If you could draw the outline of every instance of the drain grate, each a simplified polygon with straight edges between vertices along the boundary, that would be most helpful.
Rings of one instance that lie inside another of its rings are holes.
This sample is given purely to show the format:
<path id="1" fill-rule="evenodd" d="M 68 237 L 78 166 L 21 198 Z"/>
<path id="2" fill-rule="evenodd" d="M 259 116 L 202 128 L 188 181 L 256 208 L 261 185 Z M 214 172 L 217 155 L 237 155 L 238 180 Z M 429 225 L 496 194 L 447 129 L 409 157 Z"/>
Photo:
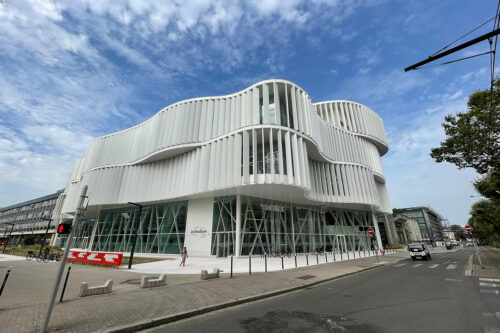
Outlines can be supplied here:
<path id="1" fill-rule="evenodd" d="M 306 280 L 311 279 L 316 277 L 318 276 L 310 275 L 306 275 L 302 276 L 296 278 L 298 279 Z"/>

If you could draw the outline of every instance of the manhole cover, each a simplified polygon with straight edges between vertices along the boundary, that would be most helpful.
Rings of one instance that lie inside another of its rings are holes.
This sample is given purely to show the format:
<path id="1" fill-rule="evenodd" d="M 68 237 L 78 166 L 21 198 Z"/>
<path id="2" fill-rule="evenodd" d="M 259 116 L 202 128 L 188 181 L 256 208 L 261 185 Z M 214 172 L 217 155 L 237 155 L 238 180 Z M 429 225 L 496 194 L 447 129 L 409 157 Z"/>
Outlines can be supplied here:
<path id="1" fill-rule="evenodd" d="M 306 279 L 311 279 L 317 277 L 317 276 L 310 275 L 307 275 L 303 276 L 297 277 L 297 279 L 308 280 Z"/>
<path id="2" fill-rule="evenodd" d="M 140 279 L 129 279 L 127 280 L 121 281 L 120 284 L 128 284 L 139 285 L 140 283 Z"/>

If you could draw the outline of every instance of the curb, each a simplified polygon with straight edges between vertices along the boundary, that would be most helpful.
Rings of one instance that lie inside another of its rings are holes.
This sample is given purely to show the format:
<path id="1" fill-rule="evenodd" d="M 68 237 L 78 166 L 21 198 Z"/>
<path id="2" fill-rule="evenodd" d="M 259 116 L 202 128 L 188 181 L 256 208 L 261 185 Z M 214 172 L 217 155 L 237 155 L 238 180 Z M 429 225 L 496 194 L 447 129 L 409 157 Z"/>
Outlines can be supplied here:
<path id="1" fill-rule="evenodd" d="M 117 326 L 101 331 L 104 333 L 130 333 L 170 323 L 191 317 L 222 309 L 263 299 L 272 297 L 302 289 L 348 276 L 381 267 L 387 264 L 379 264 L 374 266 L 365 268 L 357 271 L 327 278 L 317 281 L 301 285 L 294 287 L 277 290 L 265 293 L 233 300 L 196 309 L 156 318 L 149 319 L 137 322 L 127 325 Z M 396 262 L 408 259 L 405 258 Z"/>
<path id="2" fill-rule="evenodd" d="M 465 276 L 470 276 L 472 275 L 473 259 L 473 254 L 471 254 L 468 259 L 468 263 L 465 272 Z"/>

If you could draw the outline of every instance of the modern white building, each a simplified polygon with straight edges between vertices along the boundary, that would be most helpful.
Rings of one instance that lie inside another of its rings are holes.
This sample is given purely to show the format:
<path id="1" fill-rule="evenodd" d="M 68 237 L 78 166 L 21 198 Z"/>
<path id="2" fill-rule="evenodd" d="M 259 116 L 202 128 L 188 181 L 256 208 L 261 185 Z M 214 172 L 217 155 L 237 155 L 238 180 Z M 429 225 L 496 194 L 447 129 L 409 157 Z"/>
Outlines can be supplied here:
<path id="1" fill-rule="evenodd" d="M 374 226 L 381 247 L 376 215 L 392 213 L 380 157 L 389 150 L 381 117 L 364 105 L 344 100 L 313 103 L 307 93 L 296 84 L 283 80 L 266 80 L 231 95 L 188 99 L 168 106 L 137 126 L 94 139 L 85 155 L 78 159 L 66 186 L 64 203 L 61 214 L 74 212 L 83 186 L 88 185 L 89 201 L 85 217 L 77 226 L 75 247 L 99 251 L 129 252 L 133 233 L 133 225 L 138 209 L 127 202 L 143 205 L 135 253 L 179 254 L 185 245 L 192 256 L 240 256 L 279 252 L 300 253 L 321 249 L 331 251 L 363 250 L 371 247 L 366 228 Z"/>

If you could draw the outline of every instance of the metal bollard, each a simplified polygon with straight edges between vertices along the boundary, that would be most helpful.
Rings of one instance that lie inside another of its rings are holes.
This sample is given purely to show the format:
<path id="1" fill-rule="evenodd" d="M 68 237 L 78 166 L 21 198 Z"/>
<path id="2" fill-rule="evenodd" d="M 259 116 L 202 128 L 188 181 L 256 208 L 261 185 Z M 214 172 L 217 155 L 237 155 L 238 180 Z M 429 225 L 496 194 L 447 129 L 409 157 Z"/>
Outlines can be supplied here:
<path id="1" fill-rule="evenodd" d="M 325 260 L 327 264 L 328 262 L 327 253 L 325 251 Z"/>
<path id="2" fill-rule="evenodd" d="M 251 255 L 249 255 L 249 275 L 251 275 Z"/>
<path id="3" fill-rule="evenodd" d="M 343 252 L 341 251 L 340 253 L 341 257 L 341 261 L 343 261 Z"/>
<path id="4" fill-rule="evenodd" d="M 63 300 L 63 298 L 67 284 L 71 269 L 71 265 L 69 265 L 67 272 L 67 273 L 63 287 L 60 298 L 60 302 L 64 301 Z"/>
<path id="5" fill-rule="evenodd" d="M 349 251 L 346 251 L 347 255 L 347 259 L 350 260 L 349 255 Z"/>
<path id="6" fill-rule="evenodd" d="M 9 269 L 7 271 L 3 281 L 2 285 L 0 289 L 0 296 L 2 295 L 4 288 L 6 284 L 6 283 L 11 271 L 10 266 Z"/>
<path id="7" fill-rule="evenodd" d="M 284 270 L 284 258 L 285 257 L 281 256 L 282 270 Z"/>
<path id="8" fill-rule="evenodd" d="M 364 248 L 363 253 L 364 251 L 364 257 L 366 257 L 366 250 Z"/>
<path id="9" fill-rule="evenodd" d="M 355 250 L 353 250 L 353 252 L 354 260 L 356 258 L 355 255 Z"/>
<path id="10" fill-rule="evenodd" d="M 336 252 L 335 254 L 332 250 L 332 254 L 334 262 L 336 262 Z"/>
<path id="11" fill-rule="evenodd" d="M 307 267 L 309 265 L 308 260 L 308 253 L 306 253 L 306 261 Z"/>
<path id="12" fill-rule="evenodd" d="M 294 254 L 295 262 L 295 268 L 297 268 L 297 256 L 298 255 Z"/>
<path id="13" fill-rule="evenodd" d="M 267 255 L 265 252 L 264 256 L 265 260 L 265 272 L 267 272 Z"/>
<path id="14" fill-rule="evenodd" d="M 231 267 L 230 278 L 234 277 L 233 276 L 233 255 L 231 255 Z"/>
<path id="15" fill-rule="evenodd" d="M 359 247 L 358 252 L 358 257 L 361 258 L 360 249 Z"/>
<path id="16" fill-rule="evenodd" d="M 319 264 L 319 261 L 318 254 L 316 254 L 317 264 Z"/>

